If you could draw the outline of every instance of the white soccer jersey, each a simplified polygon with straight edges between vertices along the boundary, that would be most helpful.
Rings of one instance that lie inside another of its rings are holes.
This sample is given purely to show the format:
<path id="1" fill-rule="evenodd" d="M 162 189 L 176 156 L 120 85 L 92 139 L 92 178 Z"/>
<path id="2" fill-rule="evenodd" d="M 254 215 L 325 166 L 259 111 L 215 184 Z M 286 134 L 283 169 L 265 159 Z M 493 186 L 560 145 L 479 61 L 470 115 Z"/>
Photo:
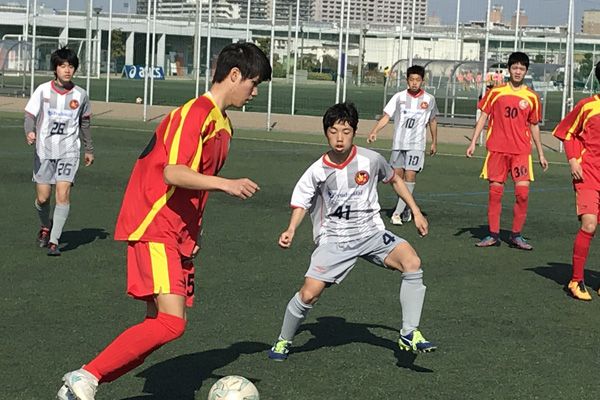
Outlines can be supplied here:
<path id="1" fill-rule="evenodd" d="M 392 150 L 415 150 L 424 151 L 426 147 L 426 127 L 429 122 L 435 118 L 438 113 L 436 102 L 434 97 L 428 93 L 422 90 L 415 96 L 405 90 L 395 94 L 386 105 L 384 109 L 384 113 L 394 120 L 394 130 Z"/>
<path id="2" fill-rule="evenodd" d="M 60 159 L 80 156 L 80 124 L 81 118 L 89 116 L 91 112 L 87 93 L 82 88 L 75 86 L 68 91 L 55 85 L 53 80 L 37 87 L 24 110 L 36 118 L 36 151 L 40 159 Z"/>
<path id="3" fill-rule="evenodd" d="M 377 185 L 379 181 L 389 182 L 394 176 L 394 171 L 383 157 L 377 152 L 360 147 L 353 146 L 350 156 L 342 165 L 333 164 L 326 159 L 325 155 L 310 166 L 302 176 L 296 185 L 292 195 L 291 207 L 309 209 L 313 225 L 313 237 L 316 245 L 332 242 L 350 242 L 358 239 L 362 239 L 385 229 L 384 224 L 379 214 L 380 208 L 378 200 Z"/>

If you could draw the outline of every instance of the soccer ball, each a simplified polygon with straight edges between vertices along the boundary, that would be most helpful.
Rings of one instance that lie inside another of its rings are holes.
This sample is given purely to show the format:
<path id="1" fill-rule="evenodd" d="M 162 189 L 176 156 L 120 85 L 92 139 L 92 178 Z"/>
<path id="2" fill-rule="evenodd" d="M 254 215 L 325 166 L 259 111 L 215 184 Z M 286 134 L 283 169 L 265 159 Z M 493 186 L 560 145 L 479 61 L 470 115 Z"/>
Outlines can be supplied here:
<path id="1" fill-rule="evenodd" d="M 259 400 L 259 393 L 255 386 L 246 378 L 239 376 L 227 376 L 218 380 L 211 388 L 208 396 L 208 400 Z"/>
<path id="2" fill-rule="evenodd" d="M 136 104 L 141 104 L 143 103 L 143 99 L 141 97 L 137 97 L 135 100 Z"/>

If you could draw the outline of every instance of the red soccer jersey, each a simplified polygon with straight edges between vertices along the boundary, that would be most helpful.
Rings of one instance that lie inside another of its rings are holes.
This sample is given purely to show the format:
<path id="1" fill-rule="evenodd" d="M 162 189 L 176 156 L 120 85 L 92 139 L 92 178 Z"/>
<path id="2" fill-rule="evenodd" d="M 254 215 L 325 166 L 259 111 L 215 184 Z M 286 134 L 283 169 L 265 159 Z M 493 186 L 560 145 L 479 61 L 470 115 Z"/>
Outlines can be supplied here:
<path id="1" fill-rule="evenodd" d="M 579 101 L 575 108 L 568 114 L 565 117 L 553 131 L 553 135 L 564 142 L 566 153 L 568 159 L 575 158 L 579 161 L 582 167 L 584 176 L 582 181 L 574 181 L 575 188 L 600 190 L 600 95 L 596 95 Z"/>
<path id="2" fill-rule="evenodd" d="M 153 137 L 134 165 L 117 221 L 115 236 L 116 240 L 161 242 L 176 245 L 182 255 L 190 255 L 195 244 L 204 209 L 209 193 L 205 191 L 184 189 L 168 185 L 163 180 L 163 170 L 168 165 L 185 165 L 193 170 L 205 175 L 216 175 L 222 167 L 227 157 L 232 131 L 228 117 L 221 112 L 209 95 L 205 94 L 172 111 L 157 128 Z"/>
<path id="3" fill-rule="evenodd" d="M 486 94 L 478 103 L 478 108 L 489 115 L 486 144 L 486 148 L 490 151 L 513 154 L 531 154 L 531 144 L 530 125 L 538 123 L 541 119 L 541 108 L 539 99 L 536 93 L 524 85 L 515 90 L 508 83 L 491 89 Z"/>

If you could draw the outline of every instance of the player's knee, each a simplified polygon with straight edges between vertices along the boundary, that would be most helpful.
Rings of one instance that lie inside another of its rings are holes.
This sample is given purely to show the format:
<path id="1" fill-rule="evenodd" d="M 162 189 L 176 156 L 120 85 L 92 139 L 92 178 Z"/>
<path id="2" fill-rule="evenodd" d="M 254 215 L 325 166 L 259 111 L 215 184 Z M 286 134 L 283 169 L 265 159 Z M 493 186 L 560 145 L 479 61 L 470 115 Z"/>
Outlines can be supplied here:
<path id="1" fill-rule="evenodd" d="M 41 195 L 38 194 L 36 197 L 36 201 L 38 205 L 43 206 L 49 203 L 50 199 L 50 197 L 49 196 Z"/>
<path id="2" fill-rule="evenodd" d="M 582 222 L 581 228 L 583 231 L 593 235 L 595 234 L 597 227 L 597 221 L 584 221 L 586 222 Z"/>
<path id="3" fill-rule="evenodd" d="M 415 272 L 419 270 L 421 266 L 421 261 L 420 257 L 416 254 L 415 254 L 408 257 L 402 262 L 403 272 Z"/>
<path id="4" fill-rule="evenodd" d="M 304 288 L 302 288 L 299 293 L 300 293 L 300 298 L 303 303 L 309 305 L 313 305 L 317 302 L 320 297 L 321 292 L 320 294 L 312 290 Z"/>

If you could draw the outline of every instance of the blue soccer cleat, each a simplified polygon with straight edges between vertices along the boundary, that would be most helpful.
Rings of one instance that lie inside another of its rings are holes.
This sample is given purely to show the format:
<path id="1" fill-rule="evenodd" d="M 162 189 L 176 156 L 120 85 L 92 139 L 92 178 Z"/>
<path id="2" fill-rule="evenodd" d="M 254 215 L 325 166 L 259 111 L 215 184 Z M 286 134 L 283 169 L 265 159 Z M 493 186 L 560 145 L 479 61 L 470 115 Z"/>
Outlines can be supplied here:
<path id="1" fill-rule="evenodd" d="M 510 239 L 510 243 L 511 247 L 517 248 L 522 250 L 526 250 L 528 251 L 533 250 L 533 247 L 520 235 L 511 235 Z"/>
<path id="2" fill-rule="evenodd" d="M 415 330 L 407 335 L 400 335 L 398 342 L 400 349 L 406 351 L 410 351 L 415 354 L 422 353 L 434 352 L 438 348 L 434 344 L 426 340 L 422 335 L 419 330 Z"/>
<path id="3" fill-rule="evenodd" d="M 477 247 L 485 247 L 500 246 L 500 240 L 490 235 L 488 235 L 479 242 L 474 245 Z"/>
<path id="4" fill-rule="evenodd" d="M 288 358 L 289 348 L 291 345 L 291 341 L 283 340 L 285 339 L 280 339 L 274 343 L 273 347 L 268 351 L 268 357 L 273 360 L 278 361 L 283 361 Z"/>

